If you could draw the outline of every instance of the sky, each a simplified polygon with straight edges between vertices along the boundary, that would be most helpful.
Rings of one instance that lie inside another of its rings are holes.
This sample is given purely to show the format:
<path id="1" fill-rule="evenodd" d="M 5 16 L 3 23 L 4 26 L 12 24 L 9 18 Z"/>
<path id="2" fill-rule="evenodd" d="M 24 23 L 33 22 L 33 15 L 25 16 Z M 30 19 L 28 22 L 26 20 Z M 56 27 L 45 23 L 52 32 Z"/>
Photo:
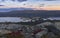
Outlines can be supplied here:
<path id="1" fill-rule="evenodd" d="M 27 8 L 32 8 L 36 10 L 60 10 L 60 0 L 14 0 L 16 1 L 12 0 L 0 0 L 0 8 L 22 8 L 20 7 Z"/>

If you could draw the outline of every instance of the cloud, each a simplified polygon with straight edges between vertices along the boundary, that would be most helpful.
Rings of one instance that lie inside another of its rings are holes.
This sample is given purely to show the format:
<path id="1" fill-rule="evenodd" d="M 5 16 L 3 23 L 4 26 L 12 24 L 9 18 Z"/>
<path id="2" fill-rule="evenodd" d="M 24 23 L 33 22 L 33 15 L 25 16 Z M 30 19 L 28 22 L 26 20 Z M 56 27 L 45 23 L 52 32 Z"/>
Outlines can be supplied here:
<path id="1" fill-rule="evenodd" d="M 13 2 L 23 2 L 28 0 L 0 0 L 0 2 L 10 2 L 8 1 Z"/>
<path id="2" fill-rule="evenodd" d="M 45 0 L 45 1 L 56 1 L 56 0 Z M 58 1 L 58 0 L 57 0 Z"/>
<path id="3" fill-rule="evenodd" d="M 60 1 L 60 0 L 35 0 L 38 1 Z"/>
<path id="4" fill-rule="evenodd" d="M 28 0 L 19 0 L 17 1 L 22 2 L 26 1 Z"/>
<path id="5" fill-rule="evenodd" d="M 41 8 L 46 9 L 50 9 L 50 7 L 54 6 L 52 7 L 56 6 L 56 7 L 60 6 L 60 1 L 55 0 L 57 1 L 49 0 L 20 0 L 13 2 L 15 1 L 9 1 L 11 0 L 4 2 L 0 3 L 0 5 L 6 5 L 4 6 L 0 6 L 0 8 L 18 8 L 22 7 L 27 8 L 35 8 L 40 9 Z M 54 9 L 54 8 L 53 7 L 53 9 Z"/>

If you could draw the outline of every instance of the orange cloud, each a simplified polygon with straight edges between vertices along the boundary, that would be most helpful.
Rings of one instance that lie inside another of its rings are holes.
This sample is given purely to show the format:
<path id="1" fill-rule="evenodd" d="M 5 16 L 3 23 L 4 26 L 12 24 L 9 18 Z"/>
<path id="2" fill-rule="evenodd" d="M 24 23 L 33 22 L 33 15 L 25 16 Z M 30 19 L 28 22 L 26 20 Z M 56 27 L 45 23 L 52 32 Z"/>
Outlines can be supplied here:
<path id="1" fill-rule="evenodd" d="M 43 7 L 39 7 L 35 9 L 39 10 L 60 10 L 60 6 L 47 6 Z"/>
<path id="2" fill-rule="evenodd" d="M 60 6 L 45 6 L 41 7 L 37 6 L 32 6 L 26 5 L 28 6 L 24 6 L 16 5 L 18 6 L 14 5 L 16 6 L 12 5 L 14 6 L 0 6 L 0 8 L 18 8 L 22 7 L 27 8 L 34 8 L 36 10 L 60 10 Z"/>
<path id="3" fill-rule="evenodd" d="M 49 7 L 44 7 L 45 10 L 60 10 L 60 6 L 47 6 Z"/>

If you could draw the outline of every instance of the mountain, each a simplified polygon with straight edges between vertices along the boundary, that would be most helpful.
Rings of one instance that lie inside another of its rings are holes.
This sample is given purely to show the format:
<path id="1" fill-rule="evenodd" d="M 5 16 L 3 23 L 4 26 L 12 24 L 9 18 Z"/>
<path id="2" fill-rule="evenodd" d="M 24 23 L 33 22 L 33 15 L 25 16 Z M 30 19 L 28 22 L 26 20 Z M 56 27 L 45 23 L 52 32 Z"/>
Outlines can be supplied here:
<path id="1" fill-rule="evenodd" d="M 4 12 L 5 13 L 1 12 L 0 13 L 0 17 L 46 17 L 44 18 L 49 17 L 60 17 L 60 11 L 59 10 L 57 11 L 58 10 L 53 11 L 49 10 L 51 11 L 41 10 L 19 10 L 21 11 L 18 10 L 16 11 Z"/>
<path id="2" fill-rule="evenodd" d="M 31 8 L 0 8 L 0 12 L 7 12 L 14 11 L 17 10 L 15 11 L 21 10 L 19 11 L 24 10 L 34 10 Z"/>

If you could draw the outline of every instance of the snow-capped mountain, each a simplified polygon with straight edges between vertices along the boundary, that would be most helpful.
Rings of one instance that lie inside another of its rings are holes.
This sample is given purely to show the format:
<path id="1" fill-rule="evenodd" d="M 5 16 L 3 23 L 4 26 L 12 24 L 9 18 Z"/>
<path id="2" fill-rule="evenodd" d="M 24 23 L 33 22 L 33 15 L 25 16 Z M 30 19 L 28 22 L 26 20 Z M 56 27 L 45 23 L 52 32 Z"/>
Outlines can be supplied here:
<path id="1" fill-rule="evenodd" d="M 34 10 L 31 8 L 0 8 L 0 12 L 5 12 L 16 11 L 14 10 L 18 11 L 21 10 L 19 11 L 24 10 Z"/>

